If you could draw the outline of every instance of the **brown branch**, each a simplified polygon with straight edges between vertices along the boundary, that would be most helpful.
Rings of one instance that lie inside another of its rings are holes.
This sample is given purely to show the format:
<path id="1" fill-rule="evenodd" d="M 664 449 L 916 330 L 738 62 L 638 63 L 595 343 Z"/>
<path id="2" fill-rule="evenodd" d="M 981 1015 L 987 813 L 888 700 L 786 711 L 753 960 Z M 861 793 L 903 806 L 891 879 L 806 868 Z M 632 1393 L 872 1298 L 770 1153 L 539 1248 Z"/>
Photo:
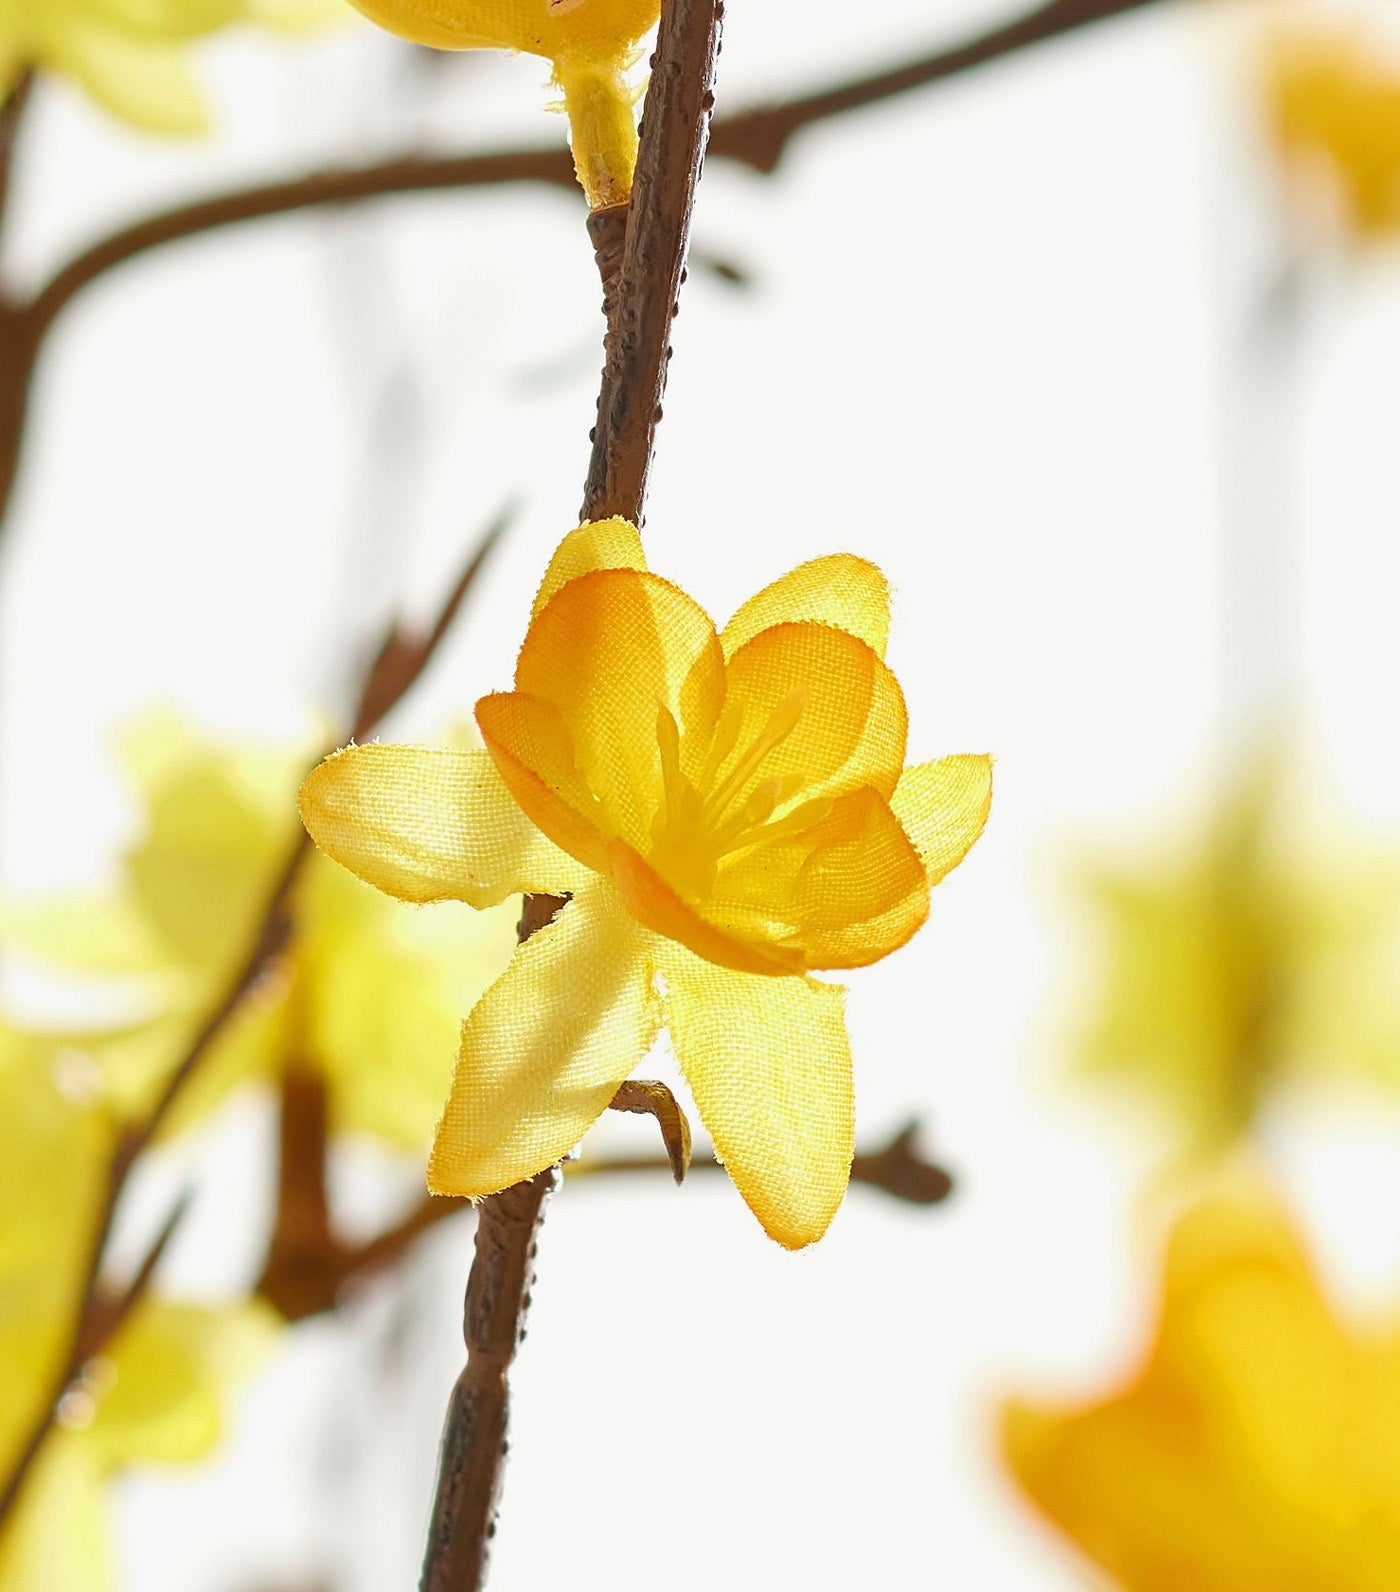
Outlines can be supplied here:
<path id="1" fill-rule="evenodd" d="M 348 1289 L 398 1264 L 422 1236 L 471 1206 L 468 1199 L 425 1195 L 403 1218 L 370 1241 L 350 1247 L 331 1237 L 322 1246 L 283 1250 L 274 1267 L 270 1259 L 258 1288 L 291 1322 L 334 1309 Z M 856 1152 L 850 1180 L 912 1205 L 931 1206 L 947 1199 L 955 1187 L 948 1171 L 919 1153 L 919 1124 L 912 1121 L 884 1146 Z M 566 1162 L 562 1169 L 566 1180 L 636 1174 L 669 1174 L 676 1182 L 677 1160 L 668 1154 L 612 1157 Z M 723 1166 L 708 1152 L 687 1159 L 689 1172 L 723 1172 Z M 613 1099 L 612 1109 L 634 1109 Z M 650 1104 L 637 1108 L 654 1114 Z"/>
<path id="2" fill-rule="evenodd" d="M 73 1332 L 61 1366 L 0 1490 L 0 1528 L 14 1506 L 50 1432 L 58 1405 L 89 1359 L 104 1347 L 122 1316 L 105 1305 L 102 1266 L 118 1208 L 136 1163 L 166 1125 L 170 1114 L 231 1018 L 280 954 L 291 925 L 291 903 L 300 874 L 313 850 L 309 835 L 301 829 L 269 894 L 258 932 L 218 1003 L 202 1022 L 145 1117 L 122 1134 L 114 1147 L 89 1245 Z M 381 713 L 389 711 L 427 665 L 483 561 L 477 553 L 432 626 L 415 668 L 396 674 L 396 690 L 385 689 L 379 677 L 387 649 L 383 646 L 366 674 L 352 720 L 373 729 L 366 704 L 373 700 Z M 144 1287 L 165 1244 L 162 1238 L 148 1267 L 144 1267 Z M 407 629 L 396 626 L 392 632 L 409 645 Z"/>
<path id="3" fill-rule="evenodd" d="M 571 158 L 564 148 L 529 148 L 453 157 L 408 157 L 368 166 L 321 173 L 221 195 L 148 218 L 101 241 L 65 265 L 30 303 L 29 312 L 43 333 L 69 301 L 108 270 L 166 244 L 242 222 L 398 194 L 537 181 L 571 191 L 576 187 Z M 866 75 L 776 105 L 756 107 L 715 121 L 710 138 L 710 154 L 771 173 L 795 134 L 819 122 L 943 80 L 1107 18 L 1144 8 L 1157 0 L 1052 0 L 1023 17 L 952 49 L 934 51 L 894 69 Z"/>
<path id="4" fill-rule="evenodd" d="M 618 513 L 639 522 L 669 350 L 669 331 L 683 274 L 686 243 L 711 107 L 724 0 L 663 0 L 630 205 L 595 215 L 590 230 L 604 286 L 607 321 L 605 361 L 584 510 L 586 519 Z M 501 1486 L 509 1406 L 508 1371 L 523 1333 L 536 1243 L 546 1198 L 560 1178 L 555 1166 L 480 1203 L 474 1260 L 467 1285 L 465 1316 L 466 1363 L 448 1403 L 420 1592 L 480 1592 Z M 557 897 L 526 896 L 519 932 L 522 941 L 550 920 L 564 903 Z M 621 271 L 612 285 L 621 233 Z"/>
<path id="5" fill-rule="evenodd" d="M 609 317 L 598 413 L 581 517 L 590 521 L 618 514 L 640 524 L 670 355 L 670 332 L 683 279 L 693 206 L 714 102 L 712 89 L 719 47 L 719 22 L 712 28 L 673 28 L 669 38 L 681 41 L 673 57 L 658 44 L 652 83 L 647 94 L 642 132 L 650 160 L 639 158 L 616 293 L 616 313 Z"/>
<path id="6" fill-rule="evenodd" d="M 483 1201 L 479 1206 L 474 1258 L 467 1287 L 464 1315 L 466 1362 L 450 1395 L 440 1451 L 438 1477 L 420 1592 L 475 1592 L 484 1585 L 487 1557 L 500 1492 L 508 1416 L 508 1371 L 523 1333 L 531 1286 L 536 1243 L 545 1201 L 558 1182 L 558 1168 L 550 1168 Z"/>
<path id="7" fill-rule="evenodd" d="M 13 490 L 20 456 L 27 394 L 40 348 L 54 321 L 74 298 L 109 271 L 165 245 L 244 222 L 395 195 L 537 181 L 571 192 L 575 185 L 571 158 L 564 148 L 527 148 L 453 157 L 404 157 L 364 167 L 325 172 L 229 192 L 153 216 L 115 232 L 68 261 L 28 303 L 0 300 L 0 527 Z M 1024 17 L 952 49 L 938 50 L 894 69 L 862 76 L 776 105 L 756 107 L 714 123 L 709 153 L 771 174 L 795 135 L 819 122 L 943 80 L 1110 17 L 1144 8 L 1157 0 L 1052 0 Z"/>
<path id="8" fill-rule="evenodd" d="M 628 1080 L 619 1086 L 609 1108 L 615 1111 L 653 1116 L 658 1124 L 666 1151 L 665 1162 L 678 1186 L 682 1183 L 690 1166 L 692 1157 L 692 1137 L 689 1120 L 667 1085 L 653 1080 Z"/>
<path id="9" fill-rule="evenodd" d="M 1017 19 L 993 29 L 960 46 L 933 52 L 895 68 L 862 76 L 777 105 L 755 108 L 715 122 L 709 152 L 715 157 L 738 161 L 763 174 L 774 172 L 794 135 L 813 124 L 923 88 L 1106 19 L 1145 8 L 1158 0 L 1051 0 Z"/>
<path id="10" fill-rule="evenodd" d="M 917 1147 L 919 1124 L 912 1121 L 885 1146 L 856 1153 L 851 1170 L 851 1182 L 879 1190 L 906 1203 L 925 1205 L 939 1204 L 953 1192 L 953 1179 L 945 1169 L 921 1155 Z M 566 1164 L 565 1171 L 569 1178 L 670 1172 L 674 1169 L 668 1156 L 645 1156 L 586 1159 Z M 723 1172 L 721 1163 L 709 1154 L 692 1158 L 690 1172 Z"/>

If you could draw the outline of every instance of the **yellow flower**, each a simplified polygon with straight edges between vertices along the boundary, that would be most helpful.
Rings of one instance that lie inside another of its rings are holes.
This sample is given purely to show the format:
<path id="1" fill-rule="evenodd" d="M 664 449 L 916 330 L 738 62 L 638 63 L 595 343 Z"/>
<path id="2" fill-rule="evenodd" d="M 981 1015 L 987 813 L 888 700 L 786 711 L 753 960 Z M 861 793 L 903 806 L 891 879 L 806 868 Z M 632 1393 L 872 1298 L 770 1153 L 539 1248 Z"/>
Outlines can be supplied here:
<path id="1" fill-rule="evenodd" d="M 287 827 L 304 759 L 295 752 L 234 754 L 200 739 L 176 718 L 149 716 L 125 740 L 124 754 L 148 807 L 148 832 L 126 857 L 126 890 L 115 897 L 44 902 L 7 913 L 11 941 L 57 965 L 124 978 L 155 1005 L 155 1015 L 129 1036 L 94 1047 L 109 1101 L 125 1117 L 143 1115 L 197 1028 L 222 997 L 258 929 L 270 891 L 293 837 Z M 424 1150 L 441 1107 L 460 1013 L 506 963 L 515 939 L 509 909 L 482 916 L 449 906 L 418 914 L 387 900 L 314 856 L 295 895 L 293 932 L 276 973 L 248 998 L 198 1073 L 172 1124 L 185 1126 L 249 1078 L 270 1078 L 293 1066 L 320 1071 L 329 1083 L 332 1128 L 370 1133 L 406 1150 Z"/>
<path id="2" fill-rule="evenodd" d="M 151 131 L 178 134 L 202 133 L 209 121 L 205 100 L 187 60 L 189 47 L 194 40 L 230 25 L 247 21 L 294 28 L 329 19 L 334 14 L 325 0 L 135 0 L 0 0 L 0 101 L 8 94 L 24 69 L 31 67 L 73 79 L 114 116 Z"/>
<path id="3" fill-rule="evenodd" d="M 569 114 L 576 170 L 592 209 L 623 203 L 629 197 L 638 144 L 631 90 L 625 79 L 640 40 L 657 22 L 660 0 L 351 0 L 360 11 L 385 28 L 417 43 L 445 50 L 500 48 L 529 53 L 551 61 Z"/>
<path id="4" fill-rule="evenodd" d="M 1082 1043 L 1079 1062 L 1086 1073 L 1129 1083 L 1163 1109 L 1191 1153 L 1218 1153 L 1248 1129 L 1262 1103 L 1283 1078 L 1299 1074 L 1367 1077 L 1394 1082 L 1400 1077 L 1400 1006 L 1394 997 L 1397 975 L 1396 862 L 1327 852 L 1318 833 L 1290 811 L 1280 756 L 1272 749 L 1253 760 L 1194 841 L 1166 862 L 1134 873 L 1096 868 L 1087 882 L 1109 944 L 1101 996 Z"/>
<path id="5" fill-rule="evenodd" d="M 1400 224 L 1400 53 L 1393 40 L 1368 33 L 1356 24 L 1293 19 L 1270 32 L 1263 60 L 1263 91 L 1271 136 L 1301 193 L 1308 179 L 1320 177 L 1330 184 L 1355 235 L 1363 239 L 1393 232 Z"/>
<path id="6" fill-rule="evenodd" d="M 903 945 L 927 917 L 930 887 L 962 859 L 983 828 L 990 798 L 990 760 L 967 755 L 904 769 L 906 718 L 902 692 L 882 658 L 888 621 L 888 588 L 873 565 L 843 554 L 806 563 L 743 604 L 721 635 L 690 596 L 647 570 L 635 527 L 613 519 L 580 527 L 561 542 L 538 594 L 511 692 L 484 697 L 475 709 L 487 752 L 374 745 L 348 748 L 323 763 L 302 787 L 302 817 L 319 845 L 361 877 L 405 901 L 460 899 L 482 907 L 519 891 L 573 895 L 555 922 L 529 939 L 464 1023 L 457 1074 L 428 1169 L 436 1192 L 487 1195 L 554 1163 L 570 1151 L 666 1025 L 701 1116 L 738 1188 L 768 1233 L 793 1248 L 823 1234 L 847 1186 L 853 1138 L 851 1067 L 840 987 L 809 978 L 809 970 L 863 967 Z"/>
<path id="7" fill-rule="evenodd" d="M 1193 1207 L 1176 1225 L 1168 1245 L 1159 1321 L 1146 1362 L 1120 1390 L 1088 1406 L 1058 1409 L 1012 1402 L 1003 1413 L 1002 1444 L 1009 1467 L 1039 1509 L 1126 1592 L 1390 1592 L 1400 1557 L 1400 1322 L 1374 1328 L 1343 1319 L 1326 1299 L 1298 1235 L 1272 1195 L 1258 1183 L 1238 1182 Z"/>
<path id="8" fill-rule="evenodd" d="M 205 1456 L 220 1439 L 224 1405 L 234 1384 L 262 1355 L 276 1326 L 272 1311 L 253 1305 L 218 1310 L 147 1299 L 139 1304 L 64 1403 L 61 1416 L 0 1535 L 0 1592 L 105 1592 L 114 1579 L 102 1493 L 108 1476 L 133 1463 L 189 1464 Z M 55 1084 L 53 1047 L 0 1028 L 0 1475 L 6 1478 L 66 1354 L 113 1129 L 98 1108 L 68 1100 Z"/>

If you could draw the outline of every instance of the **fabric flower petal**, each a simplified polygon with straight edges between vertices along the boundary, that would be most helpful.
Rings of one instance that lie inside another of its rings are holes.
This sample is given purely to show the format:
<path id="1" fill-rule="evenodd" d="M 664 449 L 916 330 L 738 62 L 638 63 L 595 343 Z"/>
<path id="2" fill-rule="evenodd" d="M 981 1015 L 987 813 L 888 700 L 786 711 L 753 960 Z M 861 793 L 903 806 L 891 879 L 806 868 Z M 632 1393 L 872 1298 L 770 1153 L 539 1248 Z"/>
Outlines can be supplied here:
<path id="1" fill-rule="evenodd" d="M 880 658 L 885 654 L 890 618 L 889 587 L 883 573 L 873 564 L 852 554 L 842 553 L 816 558 L 790 571 L 743 603 L 720 633 L 726 659 L 763 630 L 785 623 L 817 623 L 841 629 L 863 640 Z"/>
<path id="2" fill-rule="evenodd" d="M 833 795 L 868 784 L 887 797 L 893 793 L 903 767 L 907 730 L 907 711 L 898 682 L 879 656 L 863 641 L 845 631 L 821 624 L 786 623 L 764 630 L 737 650 L 728 661 L 728 699 L 743 711 L 731 765 L 739 760 L 788 702 L 802 704 L 793 729 L 763 757 L 743 789 L 775 778 L 790 780 L 803 796 Z"/>
<path id="3" fill-rule="evenodd" d="M 489 754 L 510 794 L 534 825 L 586 869 L 605 871 L 608 845 L 607 818 L 578 766 L 572 737 L 559 707 L 522 691 L 485 696 L 476 704 L 476 720 Z"/>
<path id="4" fill-rule="evenodd" d="M 693 949 L 697 954 L 722 967 L 754 974 L 794 974 L 804 970 L 802 950 L 795 946 L 785 946 L 742 932 L 750 924 L 723 924 L 705 916 L 685 900 L 638 854 L 621 842 L 612 850 L 612 877 L 626 911 L 645 927 Z"/>
<path id="5" fill-rule="evenodd" d="M 111 1385 L 103 1389 L 99 1376 L 97 1413 L 84 1439 L 112 1470 L 138 1460 L 182 1465 L 203 1457 L 215 1447 L 223 1431 L 231 1386 L 251 1372 L 276 1338 L 279 1319 L 271 1308 L 257 1302 L 221 1309 L 175 1304 L 152 1298 L 142 1303 L 107 1350 L 112 1366 Z"/>
<path id="6" fill-rule="evenodd" d="M 937 883 L 962 861 L 984 829 L 989 814 L 992 791 L 992 759 L 984 755 L 960 754 L 905 768 L 889 803 L 926 866 L 930 886 Z"/>
<path id="7" fill-rule="evenodd" d="M 600 521 L 585 522 L 563 538 L 552 557 L 534 600 L 532 618 L 538 614 L 564 585 L 587 574 L 604 569 L 629 569 L 645 572 L 647 565 L 639 531 L 631 521 L 619 516 Z"/>
<path id="8" fill-rule="evenodd" d="M 704 915 L 742 941 L 785 940 L 800 948 L 802 960 L 796 970 L 849 968 L 871 964 L 907 942 L 927 918 L 929 887 L 920 857 L 879 793 L 867 787 L 836 798 L 824 814 L 803 828 L 756 845 L 721 868 Z"/>
<path id="9" fill-rule="evenodd" d="M 658 0 L 586 0 L 582 4 L 550 6 L 543 0 L 355 0 L 358 9 L 377 23 L 404 38 L 441 50 L 493 47 L 516 49 L 551 59 L 612 60 L 626 53 L 657 20 Z"/>
<path id="10" fill-rule="evenodd" d="M 709 735 L 724 703 L 724 660 L 711 619 L 691 597 L 660 577 L 628 568 L 590 572 L 564 585 L 533 620 L 519 654 L 515 678 L 516 690 L 555 704 L 568 728 L 578 763 L 614 835 L 638 849 L 646 849 L 654 813 L 654 796 L 662 780 L 657 717 L 663 708 L 673 716 L 683 742 Z"/>
<path id="11" fill-rule="evenodd" d="M 588 875 L 530 822 L 499 776 L 490 753 L 479 749 L 441 749 L 376 744 L 346 748 L 320 763 L 303 784 L 298 802 L 305 825 L 320 848 L 365 881 L 402 900 L 420 902 L 457 899 L 482 908 L 521 892 L 561 894 L 575 889 Z"/>
<path id="12" fill-rule="evenodd" d="M 521 945 L 505 973 L 486 992 L 463 1024 L 459 1057 L 451 1094 L 436 1136 L 428 1171 L 429 1187 L 438 1194 L 486 1196 L 534 1174 L 564 1157 L 607 1107 L 617 1087 L 648 1052 L 659 1029 L 661 1014 L 646 953 L 655 940 L 624 913 L 611 887 L 599 881 L 578 892 L 556 919 Z"/>
<path id="13" fill-rule="evenodd" d="M 135 38 L 81 17 L 74 17 L 48 38 L 44 52 L 46 64 L 78 81 L 101 105 L 118 117 L 153 132 L 184 135 L 203 133 L 210 126 L 207 106 L 193 74 L 178 46 Z"/>
<path id="14" fill-rule="evenodd" d="M 103 1592 L 115 1584 L 116 1569 L 100 1471 L 83 1444 L 65 1432 L 47 1442 L 0 1537 L 0 1592 Z"/>
<path id="15" fill-rule="evenodd" d="M 137 38 L 169 40 L 191 39 L 222 28 L 240 19 L 245 11 L 243 0 L 86 0 L 85 10 L 95 18 Z"/>
<path id="16" fill-rule="evenodd" d="M 843 988 L 803 977 L 771 978 L 722 969 L 676 945 L 661 941 L 654 955 L 666 981 L 665 1006 L 671 1039 L 700 1116 L 728 1173 L 769 1236 L 791 1250 L 822 1238 L 845 1194 L 854 1150 L 854 1112 L 851 1056 L 845 1025 Z"/>

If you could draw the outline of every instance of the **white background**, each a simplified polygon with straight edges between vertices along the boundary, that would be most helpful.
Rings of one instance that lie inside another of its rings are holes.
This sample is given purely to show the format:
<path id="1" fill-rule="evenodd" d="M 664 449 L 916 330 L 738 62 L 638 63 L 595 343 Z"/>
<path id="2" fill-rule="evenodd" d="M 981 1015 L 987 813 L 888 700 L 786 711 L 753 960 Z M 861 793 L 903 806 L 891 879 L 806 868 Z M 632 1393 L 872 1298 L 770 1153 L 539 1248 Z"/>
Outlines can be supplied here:
<path id="1" fill-rule="evenodd" d="M 1293 385 L 1269 411 L 1243 349 L 1284 250 L 1279 196 L 1261 152 L 1245 62 L 1254 13 L 1167 7 L 807 133 L 774 179 L 715 162 L 703 183 L 695 239 L 752 273 L 747 293 L 696 270 L 685 293 L 647 522 L 650 561 L 721 615 L 795 561 L 841 547 L 875 558 L 897 589 L 891 658 L 911 701 L 911 757 L 990 749 L 1000 758 L 993 824 L 908 951 L 851 981 L 861 1137 L 876 1139 L 917 1113 L 960 1182 L 948 1207 L 914 1212 L 857 1188 L 823 1244 L 794 1258 L 768 1242 L 724 1180 L 571 1186 L 549 1209 L 529 1337 L 517 1366 L 514 1436 L 494 1588 L 928 1587 L 1064 1592 L 1086 1576 L 1025 1512 L 997 1467 L 991 1412 L 1007 1390 L 1091 1391 L 1131 1362 L 1150 1312 L 1152 1252 L 1138 1200 L 1152 1139 L 1065 1083 L 1071 1037 L 1096 968 L 1067 884 L 1074 855 L 1180 827 L 1293 682 L 1333 820 L 1380 833 L 1400 822 L 1394 707 L 1400 277 L 1384 258 L 1310 265 Z M 431 677 L 392 730 L 423 737 L 507 679 L 539 571 L 576 510 L 597 381 L 598 293 L 577 203 L 527 188 L 395 200 L 348 213 L 256 224 L 177 246 L 111 276 L 67 311 L 44 357 L 0 601 L 0 879 L 19 894 L 106 879 L 136 817 L 110 757 L 113 727 L 161 700 L 221 732 L 288 738 L 342 700 L 359 647 L 398 599 L 426 612 L 504 498 L 523 510 Z M 145 1592 L 381 1592 L 414 1584 L 442 1401 L 455 1370 L 470 1221 L 437 1235 L 400 1285 L 297 1333 L 251 1390 L 226 1459 L 207 1473 L 135 1478 L 121 1491 L 126 1586 Z M 172 146 L 126 134 L 60 87 L 32 107 L 7 248 L 12 280 L 29 285 L 111 225 L 182 197 L 383 151 L 563 139 L 534 60 L 422 59 L 357 24 L 305 48 L 231 37 L 203 54 L 221 131 L 208 143 Z M 1400 1271 L 1400 1118 L 1385 1100 L 1284 1104 L 1265 1135 L 1343 1290 L 1375 1302 Z M 730 5 L 721 80 L 722 110 L 883 63 L 986 20 L 983 7 Z M 267 1119 L 250 1103 L 198 1149 L 206 1192 L 174 1258 L 174 1280 L 212 1295 L 247 1274 L 267 1199 Z M 347 1202 L 368 1217 L 414 1177 L 358 1152 L 343 1167 Z M 645 1121 L 600 1128 L 615 1145 L 650 1147 Z"/>

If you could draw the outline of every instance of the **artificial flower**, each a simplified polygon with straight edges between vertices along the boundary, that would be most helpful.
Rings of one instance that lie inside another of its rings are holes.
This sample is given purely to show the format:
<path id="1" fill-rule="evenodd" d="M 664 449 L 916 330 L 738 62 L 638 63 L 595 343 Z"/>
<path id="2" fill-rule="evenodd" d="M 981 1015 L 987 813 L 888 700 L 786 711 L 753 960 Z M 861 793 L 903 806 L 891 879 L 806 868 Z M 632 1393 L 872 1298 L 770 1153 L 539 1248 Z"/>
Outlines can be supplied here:
<path id="1" fill-rule="evenodd" d="M 484 907 L 518 891 L 572 896 L 555 920 L 528 940 L 464 1023 L 457 1072 L 429 1165 L 435 1192 L 485 1196 L 565 1157 L 666 1027 L 704 1123 L 740 1192 L 771 1236 L 794 1249 L 821 1237 L 846 1191 L 853 1146 L 852 1079 L 841 988 L 809 973 L 867 966 L 905 944 L 927 917 L 930 887 L 960 862 L 984 827 L 990 798 L 990 759 L 965 755 L 905 768 L 906 710 L 899 684 L 883 661 L 889 594 L 879 570 L 855 556 L 837 555 L 802 565 L 742 605 L 722 633 L 689 595 L 647 570 L 636 528 L 616 519 L 581 526 L 562 540 L 539 591 L 510 692 L 483 697 L 475 711 L 487 750 L 352 745 L 320 765 L 302 788 L 301 814 L 318 845 L 362 878 L 404 901 L 460 900 Z"/>
<path id="2" fill-rule="evenodd" d="M 1395 37 L 1367 32 L 1359 23 L 1292 18 L 1271 25 L 1263 57 L 1262 88 L 1270 135 L 1299 198 L 1307 203 L 1317 196 L 1313 184 L 1320 181 L 1356 237 L 1367 241 L 1400 228 L 1400 46 Z"/>
<path id="3" fill-rule="evenodd" d="M 592 209 L 623 203 L 629 196 L 638 143 L 633 105 L 634 93 L 625 80 L 641 39 L 657 22 L 660 0 L 351 0 L 367 17 L 394 33 L 423 45 L 449 50 L 498 48 L 529 53 L 550 61 L 569 116 L 576 170 Z"/>
<path id="4" fill-rule="evenodd" d="M 205 132 L 209 118 L 204 96 L 188 59 L 191 44 L 202 37 L 233 24 L 251 22 L 292 29 L 313 25 L 335 15 L 328 3 L 316 0 L 0 0 L 0 101 L 10 93 L 24 70 L 34 68 L 73 80 L 115 117 L 147 130 L 175 135 Z"/>
<path id="5" fill-rule="evenodd" d="M 207 1456 L 220 1437 L 230 1392 L 266 1349 L 276 1326 L 272 1311 L 253 1304 L 220 1309 L 181 1304 L 150 1296 L 140 1302 L 69 1393 L 0 1535 L 0 1592 L 105 1592 L 114 1582 L 104 1492 L 109 1476 L 136 1463 L 189 1464 Z M 0 1479 L 7 1478 L 68 1349 L 115 1128 L 97 1100 L 69 1097 L 59 1085 L 63 1056 L 43 1041 L 0 1028 Z"/>
<path id="6" fill-rule="evenodd" d="M 1389 1592 L 1400 1558 L 1400 1319 L 1368 1324 L 1349 1318 L 1328 1299 L 1293 1224 L 1266 1185 L 1238 1174 L 1178 1219 L 1168 1242 L 1158 1324 L 1143 1364 L 1121 1387 L 1086 1405 L 1063 1408 L 1012 1402 L 1002 1414 L 1002 1447 L 1011 1472 L 1042 1513 L 1124 1592 Z"/>
<path id="7" fill-rule="evenodd" d="M 125 857 L 124 891 L 103 897 L 43 901 L 6 913 L 10 942 L 44 961 L 90 974 L 116 975 L 152 1015 L 129 1034 L 91 1046 L 108 1100 L 124 1117 L 142 1116 L 204 1019 L 223 997 L 259 926 L 292 837 L 286 828 L 305 759 L 296 751 L 231 751 L 201 738 L 173 716 L 155 713 L 124 737 L 124 757 L 147 808 L 147 832 Z M 483 916 L 450 906 L 422 914 L 400 907 L 315 855 L 304 870 L 293 904 L 293 930 L 277 968 L 246 998 L 183 1094 L 172 1125 L 188 1125 L 248 1079 L 273 1079 L 292 1066 L 326 1078 L 333 1129 L 368 1133 L 408 1151 L 426 1149 L 447 1083 L 460 1012 L 505 964 L 515 939 L 508 909 Z"/>
<path id="8" fill-rule="evenodd" d="M 1400 1080 L 1400 950 L 1396 904 L 1400 860 L 1332 846 L 1291 797 L 1285 758 L 1274 745 L 1252 758 L 1192 839 L 1155 864 L 1088 869 L 1087 893 L 1106 934 L 1102 987 L 1079 1048 L 1082 1072 L 1126 1085 L 1160 1112 L 1187 1156 L 1219 1153 L 1249 1129 L 1263 1103 L 1284 1080 L 1301 1076 Z"/>

